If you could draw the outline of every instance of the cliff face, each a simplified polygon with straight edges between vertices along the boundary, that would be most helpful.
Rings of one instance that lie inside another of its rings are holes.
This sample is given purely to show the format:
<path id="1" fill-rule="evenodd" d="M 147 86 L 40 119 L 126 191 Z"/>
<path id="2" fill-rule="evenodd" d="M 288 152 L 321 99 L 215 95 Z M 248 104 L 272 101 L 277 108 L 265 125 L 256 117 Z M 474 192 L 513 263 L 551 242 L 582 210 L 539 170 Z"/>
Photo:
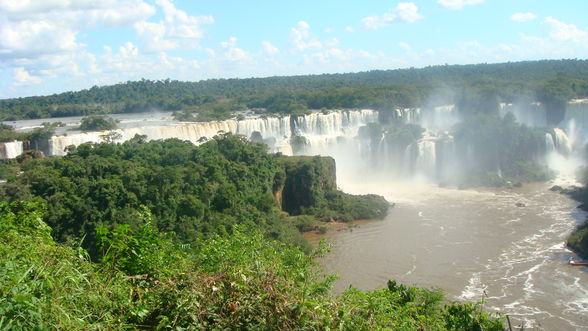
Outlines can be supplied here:
<path id="1" fill-rule="evenodd" d="M 281 201 L 282 209 L 292 215 L 306 214 L 315 216 L 318 220 L 329 221 L 333 220 L 346 221 L 361 219 L 383 218 L 386 214 L 389 204 L 383 197 L 375 195 L 368 195 L 358 196 L 347 194 L 337 189 L 336 180 L 336 168 L 335 161 L 332 157 L 309 156 L 297 156 L 295 157 L 280 157 L 278 161 L 284 169 L 283 185 L 277 190 L 274 196 Z"/>
<path id="2" fill-rule="evenodd" d="M 326 193 L 336 190 L 336 168 L 335 161 L 332 157 L 306 156 L 297 156 L 280 158 L 279 161 L 283 166 L 285 173 L 285 182 L 282 190 L 281 201 L 282 209 L 292 215 L 298 215 L 305 212 L 305 210 L 319 204 L 325 197 Z"/>
<path id="3" fill-rule="evenodd" d="M 582 224 L 572 232 L 568 238 L 566 243 L 568 247 L 575 252 L 584 259 L 588 259 L 588 220 L 585 220 L 583 224 Z M 588 212 L 588 185 L 581 188 L 572 189 L 571 191 L 562 191 L 563 193 L 567 193 L 574 199 L 582 203 L 578 208 Z M 553 187 L 552 190 L 556 190 Z"/>

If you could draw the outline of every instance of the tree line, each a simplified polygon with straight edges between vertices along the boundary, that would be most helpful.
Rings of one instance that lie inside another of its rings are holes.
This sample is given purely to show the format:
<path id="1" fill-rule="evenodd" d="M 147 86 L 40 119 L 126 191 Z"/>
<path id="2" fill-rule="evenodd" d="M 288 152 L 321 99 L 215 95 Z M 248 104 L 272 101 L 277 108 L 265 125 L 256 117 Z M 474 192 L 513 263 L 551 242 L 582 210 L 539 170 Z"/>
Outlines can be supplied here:
<path id="1" fill-rule="evenodd" d="M 172 80 L 143 80 L 99 87 L 95 86 L 89 89 L 52 95 L 0 100 L 0 120 L 11 120 L 120 113 L 145 112 L 153 109 L 175 111 L 185 118 L 198 113 L 201 120 L 220 119 L 231 117 L 237 112 L 245 110 L 265 112 L 297 114 L 311 109 L 360 108 L 384 109 L 398 107 L 418 107 L 430 102 L 449 104 L 457 103 L 470 95 L 478 93 L 491 93 L 504 102 L 515 102 L 523 100 L 541 101 L 550 109 L 561 109 L 563 103 L 571 98 L 588 96 L 588 60 L 549 60 L 494 64 L 432 66 L 420 69 L 379 70 L 357 73 L 238 79 L 214 79 L 197 82 L 184 82 Z"/>

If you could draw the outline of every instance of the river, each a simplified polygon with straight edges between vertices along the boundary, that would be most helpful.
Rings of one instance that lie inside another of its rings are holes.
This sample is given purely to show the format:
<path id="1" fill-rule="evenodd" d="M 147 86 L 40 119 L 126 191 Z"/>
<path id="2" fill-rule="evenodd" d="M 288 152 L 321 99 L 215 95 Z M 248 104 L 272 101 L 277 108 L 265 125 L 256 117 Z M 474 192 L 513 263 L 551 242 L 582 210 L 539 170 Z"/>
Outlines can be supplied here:
<path id="1" fill-rule="evenodd" d="M 533 184 L 513 189 L 458 190 L 431 185 L 437 171 L 436 160 L 444 160 L 443 154 L 437 155 L 436 141 L 440 139 L 446 144 L 454 142 L 446 133 L 439 135 L 428 132 L 414 147 L 418 147 L 406 165 L 417 165 L 413 175 L 424 174 L 428 180 L 403 183 L 386 178 L 369 178 L 373 173 L 388 174 L 391 166 L 401 155 L 388 155 L 386 147 L 377 152 L 385 171 L 367 170 L 365 163 L 373 153 L 362 152 L 362 141 L 356 139 L 361 127 L 378 119 L 378 113 L 372 110 L 357 110 L 345 112 L 314 113 L 294 118 L 249 117 L 242 121 L 232 120 L 218 122 L 182 123 L 170 120 L 170 113 L 156 113 L 118 115 L 120 141 L 132 138 L 136 133 L 147 135 L 148 139 L 163 139 L 173 137 L 198 143 L 204 137 L 210 138 L 219 131 L 240 133 L 249 138 L 256 130 L 272 146 L 271 150 L 292 155 L 291 137 L 294 133 L 304 136 L 306 143 L 301 154 L 331 155 L 336 158 L 338 183 L 344 191 L 358 194 L 377 193 L 396 203 L 384 220 L 366 222 L 342 231 L 331 231 L 320 237 L 332 243 L 332 251 L 320 261 L 326 270 L 341 275 L 334 289 L 339 292 L 352 285 L 361 289 L 372 289 L 385 286 L 388 279 L 395 279 L 406 284 L 442 288 L 450 299 L 477 301 L 486 298 L 485 308 L 511 315 L 518 324 L 547 330 L 578 329 L 588 330 L 588 268 L 567 266 L 567 258 L 575 256 L 564 247 L 565 239 L 575 226 L 588 216 L 574 207 L 578 204 L 565 196 L 548 190 L 555 183 Z M 572 175 L 582 163 L 587 139 L 583 133 L 588 131 L 585 115 L 588 103 L 584 103 L 568 112 L 567 131 L 557 128 L 545 136 L 547 164 L 561 174 Z M 49 155 L 62 155 L 66 146 L 101 140 L 104 132 L 80 133 L 76 128 L 81 118 L 52 119 L 66 123 L 49 142 Z M 426 127 L 435 127 L 419 109 L 397 109 L 396 116 Z M 430 115 L 436 119 L 454 119 L 455 112 L 452 106 L 432 108 Z M 6 123 L 23 131 L 30 130 L 48 119 Z"/>
<path id="2" fill-rule="evenodd" d="M 360 184 L 342 186 L 345 191 L 356 193 L 378 193 L 396 203 L 384 220 L 366 222 L 333 230 L 324 235 L 310 235 L 310 241 L 325 239 L 332 245 L 332 251 L 319 261 L 326 271 L 341 276 L 334 286 L 337 293 L 351 286 L 366 290 L 384 287 L 388 279 L 394 279 L 406 284 L 443 289 L 449 299 L 476 301 L 486 298 L 485 309 L 511 315 L 514 323 L 545 330 L 588 329 L 588 268 L 567 265 L 567 259 L 576 255 L 565 248 L 564 241 L 571 231 L 587 214 L 577 209 L 577 203 L 566 196 L 549 190 L 553 183 L 531 184 L 512 189 L 459 190 L 437 187 L 431 184 L 410 182 L 385 184 L 381 181 L 370 182 L 367 178 Z"/>

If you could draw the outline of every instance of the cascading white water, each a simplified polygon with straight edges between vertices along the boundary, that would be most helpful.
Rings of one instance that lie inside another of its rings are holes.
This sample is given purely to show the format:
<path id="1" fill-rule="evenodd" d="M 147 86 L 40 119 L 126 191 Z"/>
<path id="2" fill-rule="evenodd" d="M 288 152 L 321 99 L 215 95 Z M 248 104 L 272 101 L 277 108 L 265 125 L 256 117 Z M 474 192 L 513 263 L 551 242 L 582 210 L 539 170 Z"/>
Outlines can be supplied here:
<path id="1" fill-rule="evenodd" d="M 588 99 L 576 99 L 572 100 L 567 104 L 565 117 L 564 122 L 569 122 L 573 119 L 576 123 L 580 123 L 583 126 L 588 126 L 588 110 L 587 112 L 588 104 Z"/>
<path id="2" fill-rule="evenodd" d="M 556 152 L 556 150 L 555 143 L 553 137 L 550 133 L 546 133 L 545 136 L 546 151 L 548 155 L 549 154 L 555 152 Z"/>
<path id="3" fill-rule="evenodd" d="M 11 141 L 13 142 L 8 142 L 0 143 L 2 146 L 2 148 L 0 148 L 1 154 L 0 153 L 0 158 L 5 159 L 11 159 L 15 158 L 21 154 L 23 153 L 23 143 L 20 141 Z"/>
<path id="4" fill-rule="evenodd" d="M 451 105 L 425 108 L 414 108 L 394 109 L 394 118 L 402 120 L 404 123 L 418 125 L 425 129 L 422 138 L 415 143 L 407 146 L 402 150 L 397 150 L 390 154 L 390 145 L 388 139 L 382 138 L 378 147 L 378 152 L 373 163 L 378 165 L 377 170 L 388 176 L 401 176 L 405 178 L 420 177 L 429 180 L 446 180 L 455 173 L 456 163 L 456 153 L 454 139 L 446 132 L 459 122 L 458 111 Z"/>
<path id="5" fill-rule="evenodd" d="M 582 151 L 577 148 L 574 148 L 574 138 L 570 139 L 564 130 L 559 128 L 554 128 L 554 135 L 546 134 L 546 149 L 547 153 L 546 157 L 549 168 L 556 172 L 558 176 L 559 184 L 569 185 L 570 184 L 576 184 L 577 170 L 585 163 L 582 155 Z M 575 127 L 572 123 L 570 132 L 575 132 Z"/>
<path id="6" fill-rule="evenodd" d="M 289 138 L 291 134 L 290 123 L 290 116 L 285 116 L 283 117 L 251 118 L 238 121 L 236 133 L 248 137 L 255 131 L 260 132 L 263 138 L 267 138 L 272 137 L 278 139 L 278 138 L 282 139 Z"/>
<path id="7" fill-rule="evenodd" d="M 121 136 L 115 141 L 120 142 L 133 138 L 136 134 L 146 135 L 148 140 L 174 138 L 185 140 L 198 144 L 222 132 L 236 133 L 268 144 L 270 152 L 280 152 L 287 155 L 298 154 L 312 155 L 316 154 L 335 156 L 338 161 L 355 164 L 359 167 L 375 166 L 374 170 L 388 177 L 412 177 L 417 174 L 437 182 L 447 182 L 476 165 L 477 158 L 467 143 L 460 141 L 460 150 L 449 133 L 460 120 L 459 111 L 452 105 L 434 107 L 414 108 L 399 108 L 392 111 L 393 117 L 407 124 L 415 124 L 424 128 L 423 138 L 407 148 L 402 142 L 398 143 L 385 135 L 368 139 L 357 139 L 359 128 L 373 122 L 379 122 L 379 112 L 371 110 L 316 112 L 302 116 L 262 117 L 249 117 L 245 119 L 207 122 L 175 122 L 168 120 L 144 122 L 137 118 L 130 122 L 122 120 L 120 129 L 113 131 Z M 559 173 L 573 173 L 570 168 L 583 163 L 585 145 L 588 140 L 584 133 L 588 128 L 587 101 L 572 101 L 564 122 L 550 134 L 545 134 L 545 146 L 547 164 Z M 49 141 L 48 155 L 63 155 L 65 147 L 71 145 L 76 146 L 85 142 L 102 142 L 108 131 L 86 133 L 62 130 L 59 135 L 53 136 Z M 539 104 L 532 104 L 524 107 L 502 104 L 500 113 L 512 112 L 524 122 L 535 123 L 544 115 Z M 5 146 L 5 157 L 12 158 L 21 153 L 22 143 L 14 142 Z M 297 141 L 301 146 L 293 148 L 294 136 L 301 136 Z"/>
<path id="8" fill-rule="evenodd" d="M 569 154 L 571 150 L 571 145 L 569 141 L 568 137 L 566 133 L 563 129 L 557 128 L 553 128 L 554 134 L 554 138 L 556 150 L 560 153 L 564 154 L 565 155 L 569 155 Z"/>
<path id="9" fill-rule="evenodd" d="M 452 105 L 444 105 L 426 109 L 420 113 L 423 114 L 419 117 L 419 121 L 414 123 L 419 125 L 428 130 L 437 132 L 448 131 L 452 129 L 452 127 L 460 121 L 460 117 L 458 113 L 456 108 Z"/>
<path id="10" fill-rule="evenodd" d="M 338 144 L 344 145 L 350 143 L 355 146 L 346 146 L 354 151 L 358 148 L 353 140 L 357 135 L 360 127 L 373 122 L 377 122 L 378 116 L 378 112 L 371 110 L 357 110 L 359 111 L 331 112 L 327 114 L 317 113 L 296 117 L 294 120 L 294 134 L 305 137 L 308 142 L 308 146 L 305 150 L 304 154 L 309 154 L 332 155 L 341 152 Z"/>
<path id="11" fill-rule="evenodd" d="M 357 111 L 334 111 L 326 114 L 316 113 L 295 117 L 295 131 L 291 126 L 292 120 L 290 116 L 278 117 L 264 117 L 248 118 L 240 121 L 234 120 L 203 122 L 192 122 L 173 123 L 166 125 L 131 127 L 123 128 L 111 131 L 121 136 L 116 141 L 125 141 L 131 139 L 137 134 L 146 135 L 148 140 L 176 138 L 198 144 L 205 138 L 209 139 L 221 132 L 229 132 L 239 134 L 249 138 L 253 132 L 259 132 L 263 138 L 271 138 L 275 140 L 271 148 L 271 152 L 281 152 L 285 154 L 292 154 L 292 149 L 289 141 L 293 131 L 309 140 L 309 153 L 326 153 L 330 147 L 340 141 L 342 137 L 355 137 L 360 127 L 368 123 L 377 121 L 378 113 L 372 110 L 359 110 Z M 110 131 L 96 131 L 98 132 L 73 133 L 51 137 L 49 141 L 49 155 L 64 155 L 66 147 L 72 145 L 77 146 L 86 142 L 101 142 Z"/>
<path id="12" fill-rule="evenodd" d="M 572 146 L 568 137 L 565 131 L 559 128 L 555 128 L 553 129 L 555 136 L 555 146 L 558 152 L 564 155 L 570 155 L 570 154 L 572 150 Z"/>
<path id="13" fill-rule="evenodd" d="M 237 132 L 237 121 L 233 120 L 221 121 L 190 123 L 181 123 L 173 125 L 133 127 L 120 129 L 111 131 L 102 131 L 77 133 L 61 136 L 54 136 L 49 139 L 49 151 L 50 155 L 64 155 L 66 147 L 72 145 L 77 146 L 83 143 L 90 142 L 99 142 L 104 141 L 104 136 L 111 132 L 121 135 L 116 141 L 125 141 L 130 139 L 137 135 L 146 135 L 148 140 L 153 140 L 173 138 L 190 141 L 196 144 L 199 143 L 201 138 L 211 138 L 221 132 Z"/>
<path id="14" fill-rule="evenodd" d="M 417 175 L 425 176 L 427 178 L 432 179 L 436 179 L 436 141 L 433 139 L 427 139 L 425 138 L 418 142 L 418 155 L 416 161 L 416 167 Z"/>
<path id="15" fill-rule="evenodd" d="M 504 103 L 500 104 L 500 114 L 503 118 L 509 112 L 513 114 L 518 122 L 525 125 L 535 127 L 543 127 L 547 126 L 546 117 L 546 112 L 544 107 L 539 103 L 534 102 L 534 103 L 522 105 L 516 105 L 509 103 L 508 104 Z"/>
<path id="16" fill-rule="evenodd" d="M 448 182 L 453 180 L 459 174 L 460 168 L 454 137 L 446 133 L 444 133 L 437 142 L 436 147 L 436 161 L 437 179 L 442 182 Z"/>

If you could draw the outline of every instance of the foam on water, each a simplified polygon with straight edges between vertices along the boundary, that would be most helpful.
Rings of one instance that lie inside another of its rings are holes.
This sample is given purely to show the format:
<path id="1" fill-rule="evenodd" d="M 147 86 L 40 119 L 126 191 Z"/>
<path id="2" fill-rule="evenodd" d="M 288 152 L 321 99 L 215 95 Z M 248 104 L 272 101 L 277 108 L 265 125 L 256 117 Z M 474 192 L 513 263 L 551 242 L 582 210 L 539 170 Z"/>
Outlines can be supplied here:
<path id="1" fill-rule="evenodd" d="M 574 224 L 578 213 L 571 213 L 569 208 L 556 204 L 539 205 L 548 197 L 542 192 L 534 195 L 539 201 L 527 201 L 527 206 L 534 202 L 540 209 L 537 215 L 553 222 L 547 222 L 535 232 L 513 242 L 496 258 L 481 266 L 484 271 L 479 271 L 472 274 L 468 284 L 457 298 L 464 300 L 471 300 L 480 298 L 484 291 L 488 292 L 490 302 L 496 301 L 505 302 L 502 306 L 496 306 L 494 310 L 518 316 L 524 316 L 526 327 L 539 326 L 546 318 L 559 319 L 563 323 L 573 327 L 588 327 L 588 319 L 585 324 L 578 324 L 577 319 L 583 317 L 588 308 L 588 285 L 580 283 L 580 278 L 573 276 L 576 269 L 570 269 L 565 263 L 565 259 L 556 257 L 570 255 L 563 243 L 570 229 L 570 224 Z M 536 306 L 550 297 L 558 298 L 555 303 L 564 313 L 575 317 L 556 316 L 551 312 Z M 546 280 L 553 284 L 545 284 Z"/>

